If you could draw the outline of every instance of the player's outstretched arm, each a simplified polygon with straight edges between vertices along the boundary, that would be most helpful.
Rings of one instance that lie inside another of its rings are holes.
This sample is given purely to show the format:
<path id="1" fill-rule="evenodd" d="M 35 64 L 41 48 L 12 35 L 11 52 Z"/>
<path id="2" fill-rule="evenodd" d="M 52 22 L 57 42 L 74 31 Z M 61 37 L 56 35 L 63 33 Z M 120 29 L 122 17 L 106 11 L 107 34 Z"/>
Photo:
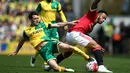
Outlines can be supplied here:
<path id="1" fill-rule="evenodd" d="M 51 25 L 50 29 L 51 28 L 53 28 L 62 27 L 68 25 L 74 25 L 80 21 L 78 20 L 74 20 L 76 21 L 66 22 L 61 22 L 54 24 L 56 25 Z"/>
<path id="2" fill-rule="evenodd" d="M 98 4 L 101 0 L 94 0 L 91 6 L 91 10 L 93 10 L 97 8 Z"/>
<path id="3" fill-rule="evenodd" d="M 17 54 L 23 45 L 25 41 L 24 39 L 21 39 L 19 42 L 17 47 L 15 51 L 11 54 L 8 56 L 12 56 L 17 55 Z"/>

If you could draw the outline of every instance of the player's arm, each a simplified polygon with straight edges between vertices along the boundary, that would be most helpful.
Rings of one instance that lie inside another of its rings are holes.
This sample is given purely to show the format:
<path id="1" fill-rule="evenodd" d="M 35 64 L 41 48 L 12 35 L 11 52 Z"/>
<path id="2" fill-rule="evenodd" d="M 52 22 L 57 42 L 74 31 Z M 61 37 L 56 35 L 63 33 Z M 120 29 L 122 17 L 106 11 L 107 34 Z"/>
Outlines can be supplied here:
<path id="1" fill-rule="evenodd" d="M 67 22 L 65 15 L 61 7 L 61 4 L 59 2 L 57 12 L 58 12 L 63 22 Z"/>
<path id="2" fill-rule="evenodd" d="M 60 2 L 58 6 L 58 11 L 57 11 L 60 16 L 60 17 L 63 22 L 67 22 L 65 15 L 61 7 L 61 6 Z M 69 28 L 66 26 L 63 28 L 66 30 Z"/>
<path id="3" fill-rule="evenodd" d="M 12 56 L 17 55 L 17 54 L 23 45 L 26 40 L 25 41 L 24 35 L 25 37 L 25 32 L 23 32 L 22 40 L 21 38 L 20 40 L 17 47 L 15 51 L 11 54 L 9 55 Z"/>
<path id="4" fill-rule="evenodd" d="M 49 24 L 48 27 L 49 28 L 53 28 L 62 27 L 68 25 L 74 25 L 80 21 L 78 20 L 74 20 L 76 21 L 68 22 L 60 22 L 53 25 Z"/>
<path id="5" fill-rule="evenodd" d="M 66 18 L 62 10 L 58 12 L 63 22 L 67 22 Z"/>
<path id="6" fill-rule="evenodd" d="M 94 0 L 91 6 L 91 10 L 93 10 L 97 9 L 98 3 L 102 0 Z"/>

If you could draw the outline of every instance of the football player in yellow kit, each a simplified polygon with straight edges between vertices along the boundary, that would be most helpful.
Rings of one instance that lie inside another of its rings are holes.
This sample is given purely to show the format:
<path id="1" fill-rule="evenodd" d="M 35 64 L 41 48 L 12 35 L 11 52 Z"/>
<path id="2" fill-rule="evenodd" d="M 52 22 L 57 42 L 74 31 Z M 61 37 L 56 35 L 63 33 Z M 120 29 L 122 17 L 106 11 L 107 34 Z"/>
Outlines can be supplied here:
<path id="1" fill-rule="evenodd" d="M 57 12 L 60 16 L 63 22 L 66 22 L 66 18 L 62 10 L 61 5 L 58 1 L 52 0 L 44 0 L 40 2 L 39 1 L 38 7 L 37 5 L 36 11 L 40 16 L 41 21 L 45 23 L 54 24 L 56 23 L 56 14 Z M 57 28 L 52 28 L 54 29 L 49 29 L 48 32 L 48 36 L 53 40 L 59 40 L 59 36 L 58 33 Z M 73 54 L 71 52 L 67 52 L 67 54 L 63 56 L 64 55 L 60 54 L 57 56 L 57 63 L 59 63 L 64 59 L 68 57 L 67 55 L 69 54 Z M 39 52 L 37 51 L 34 56 L 31 57 L 30 63 L 33 68 L 35 66 L 35 62 L 37 57 L 39 54 Z M 47 67 L 49 67 L 46 63 L 45 61 L 43 66 L 45 71 L 46 70 L 50 69 L 49 68 L 47 69 Z M 67 26 L 65 28 L 67 31 Z"/>

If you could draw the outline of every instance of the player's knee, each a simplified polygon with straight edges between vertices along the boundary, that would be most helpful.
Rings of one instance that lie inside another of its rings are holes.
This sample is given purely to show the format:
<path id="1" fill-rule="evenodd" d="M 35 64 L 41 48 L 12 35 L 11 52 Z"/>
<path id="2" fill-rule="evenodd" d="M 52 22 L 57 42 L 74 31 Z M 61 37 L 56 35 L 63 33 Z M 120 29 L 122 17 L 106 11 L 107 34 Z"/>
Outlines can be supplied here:
<path id="1" fill-rule="evenodd" d="M 93 52 L 97 50 L 101 50 L 102 47 L 100 46 L 95 47 L 93 48 Z"/>
<path id="2" fill-rule="evenodd" d="M 93 51 L 100 50 L 103 48 L 98 44 L 95 42 L 91 42 L 89 46 L 91 46 L 90 49 L 91 47 Z"/>
<path id="3" fill-rule="evenodd" d="M 61 44 L 60 43 L 59 48 L 63 48 L 67 50 L 71 49 L 70 48 L 68 44 Z"/>

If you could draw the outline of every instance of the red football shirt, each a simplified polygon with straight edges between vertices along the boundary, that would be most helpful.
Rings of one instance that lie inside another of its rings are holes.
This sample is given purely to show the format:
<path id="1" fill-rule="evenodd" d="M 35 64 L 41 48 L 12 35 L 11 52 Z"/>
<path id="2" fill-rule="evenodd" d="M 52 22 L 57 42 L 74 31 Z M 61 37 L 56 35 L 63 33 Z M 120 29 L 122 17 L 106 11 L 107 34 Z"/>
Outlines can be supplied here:
<path id="1" fill-rule="evenodd" d="M 82 17 L 79 19 L 79 23 L 78 23 L 71 28 L 70 27 L 69 32 L 74 31 L 80 32 L 85 34 L 91 32 L 94 26 L 93 24 L 96 19 L 98 14 L 97 10 L 93 11 L 91 11 L 89 10 L 87 14 L 86 14 Z"/>

